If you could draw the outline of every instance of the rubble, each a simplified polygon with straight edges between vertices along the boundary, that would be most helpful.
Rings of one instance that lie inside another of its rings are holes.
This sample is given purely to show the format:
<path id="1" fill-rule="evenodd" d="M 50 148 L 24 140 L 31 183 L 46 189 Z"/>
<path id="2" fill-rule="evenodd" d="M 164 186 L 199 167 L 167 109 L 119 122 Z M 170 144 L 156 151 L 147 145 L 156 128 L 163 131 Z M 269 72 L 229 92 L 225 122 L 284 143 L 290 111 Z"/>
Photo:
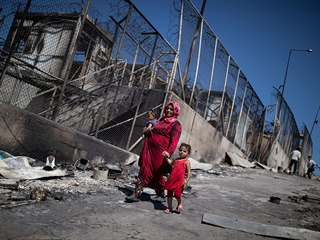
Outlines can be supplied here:
<path id="1" fill-rule="evenodd" d="M 24 205 L 34 203 L 30 200 L 41 201 L 45 201 L 49 198 L 57 200 L 62 200 L 68 198 L 75 198 L 87 195 L 93 195 L 111 188 L 121 186 L 129 191 L 133 191 L 134 187 L 135 178 L 138 174 L 138 170 L 137 163 L 131 164 L 123 167 L 123 169 L 117 165 L 107 164 L 103 162 L 92 164 L 88 161 L 81 159 L 74 164 L 62 163 L 56 165 L 56 170 L 65 170 L 73 174 L 61 176 L 49 176 L 42 178 L 36 178 L 20 180 L 21 179 L 5 179 L 0 177 L 0 194 L 5 195 L 5 198 L 0 199 L 0 206 L 8 206 L 9 203 L 25 200 Z M 208 177 L 211 174 L 216 177 L 222 176 L 234 172 L 242 172 L 238 167 L 215 166 L 215 170 L 211 164 L 198 163 L 192 171 L 192 178 L 197 178 L 201 179 L 204 176 Z M 145 188 L 144 193 L 151 195 L 156 195 L 153 189 Z M 192 194 L 196 192 L 189 185 L 184 194 Z M 43 164 L 41 161 L 39 162 L 32 161 L 34 165 L 41 169 Z M 26 158 L 19 158 L 25 166 L 26 164 Z M 22 202 L 19 204 L 10 204 L 10 207 L 20 206 Z M 54 171 L 49 171 L 41 170 L 46 173 L 51 173 Z M 30 168 L 24 168 L 27 172 Z M 195 159 L 193 163 L 197 162 Z"/>
<path id="2" fill-rule="evenodd" d="M 121 167 L 117 164 L 111 165 L 102 162 L 91 164 L 84 170 L 78 169 L 72 164 L 63 163 L 57 164 L 57 168 L 73 170 L 73 175 L 52 178 L 17 180 L 5 179 L 0 177 L 0 207 L 3 215 L 7 219 L 14 219 L 17 212 L 22 214 L 35 211 L 44 216 L 48 212 L 57 221 L 67 218 L 64 212 L 69 211 L 73 212 L 72 226 L 78 229 L 84 228 L 88 230 L 86 226 L 89 217 L 93 214 L 103 229 L 114 229 L 108 225 L 118 221 L 120 225 L 115 226 L 125 233 L 131 230 L 122 228 L 122 226 L 129 226 L 132 219 L 142 214 L 139 220 L 143 224 L 153 224 L 149 221 L 144 222 L 145 215 L 155 219 L 162 218 L 162 210 L 165 204 L 165 199 L 157 199 L 155 192 L 151 189 L 145 187 L 142 201 L 131 205 L 124 202 L 125 197 L 133 191 L 135 178 L 138 172 L 136 163 Z M 237 166 L 223 165 L 212 165 L 209 170 L 193 169 L 190 184 L 184 191 L 184 200 L 186 204 L 179 220 L 173 218 L 173 225 L 181 221 L 186 225 L 191 218 L 196 232 L 201 226 L 201 221 L 196 221 L 195 215 L 220 213 L 222 216 L 246 219 L 258 223 L 265 224 L 272 220 L 272 225 L 279 225 L 286 221 L 287 226 L 306 228 L 318 231 L 318 220 L 313 216 L 319 212 L 319 207 L 313 208 L 320 205 L 310 201 L 302 200 L 302 196 L 316 196 L 320 194 L 319 188 L 315 185 L 301 191 L 303 184 L 294 187 L 295 192 L 269 192 L 274 186 L 278 186 L 287 179 L 300 180 L 297 176 L 279 175 L 268 170 L 245 168 Z M 271 193 L 281 196 L 281 204 L 268 204 Z M 103 178 L 93 176 L 97 170 L 107 175 Z M 54 230 L 59 232 L 59 227 L 65 226 L 63 222 L 59 225 L 53 225 Z M 25 230 L 21 236 L 26 236 L 29 230 Z M 0 229 L 6 229 L 11 227 L 7 224 Z M 51 230 L 52 225 L 50 220 L 48 224 Z M 61 235 L 61 238 L 68 238 L 67 235 Z M 51 234 L 43 236 L 54 238 Z M 123 215 L 114 214 L 123 211 Z M 53 212 L 63 207 L 58 213 Z M 82 219 L 87 219 L 82 225 Z M 35 165 L 42 165 L 36 161 Z M 110 171 L 115 173 L 109 176 Z M 305 179 L 300 179 L 304 181 L 312 181 Z M 281 214 L 278 218 L 273 216 Z M 269 178 L 264 178 L 265 173 Z M 292 208 L 296 215 L 292 214 Z M 296 221 L 297 217 L 302 221 Z M 211 230 L 205 230 L 210 234 Z M 248 239 L 247 237 L 237 239 Z M 162 233 L 167 233 L 161 229 Z"/>
<path id="3" fill-rule="evenodd" d="M 60 168 L 56 168 L 54 169 L 50 167 L 51 169 L 50 171 L 42 166 L 36 166 L 36 160 L 26 156 L 13 156 L 15 157 L 10 157 L 0 160 L 0 174 L 4 177 L 8 179 L 18 179 L 22 180 L 31 179 L 38 179 L 52 177 L 59 177 L 71 175 L 74 173 L 67 170 Z"/>

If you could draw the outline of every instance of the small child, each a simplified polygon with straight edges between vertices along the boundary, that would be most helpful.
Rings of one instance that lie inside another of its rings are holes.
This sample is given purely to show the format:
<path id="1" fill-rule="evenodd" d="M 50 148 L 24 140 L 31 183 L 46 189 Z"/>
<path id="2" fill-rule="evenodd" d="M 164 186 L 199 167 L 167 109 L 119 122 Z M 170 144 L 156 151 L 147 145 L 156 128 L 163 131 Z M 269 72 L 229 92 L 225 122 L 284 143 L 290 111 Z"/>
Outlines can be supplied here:
<path id="1" fill-rule="evenodd" d="M 177 201 L 177 206 L 176 210 L 179 214 L 183 209 L 182 202 L 182 195 L 184 188 L 186 188 L 191 176 L 191 166 L 190 162 L 187 158 L 191 151 L 191 145 L 184 143 L 182 143 L 179 148 L 179 157 L 173 161 L 166 157 L 167 162 L 172 166 L 172 170 L 170 175 L 167 180 L 164 187 L 167 191 L 167 201 L 168 207 L 163 211 L 166 213 L 172 213 L 172 202 L 173 194 Z M 186 179 L 185 177 L 185 173 L 187 173 Z"/>
<path id="2" fill-rule="evenodd" d="M 315 167 L 319 165 L 317 164 L 316 163 L 312 158 L 311 156 L 308 156 L 307 169 L 307 176 L 310 180 L 311 179 L 313 174 L 314 174 L 315 168 Z"/>
<path id="3" fill-rule="evenodd" d="M 152 109 L 149 109 L 146 114 L 147 122 L 147 124 L 143 130 L 143 134 L 142 135 L 128 150 L 128 151 L 132 151 L 144 138 L 148 136 L 151 130 L 157 122 L 157 116 L 156 112 Z"/>
<path id="4" fill-rule="evenodd" d="M 149 133 L 149 132 L 154 126 L 157 122 L 157 116 L 156 112 L 152 109 L 149 109 L 147 112 L 146 117 L 148 122 L 146 126 L 143 130 L 143 134 L 145 135 Z"/>

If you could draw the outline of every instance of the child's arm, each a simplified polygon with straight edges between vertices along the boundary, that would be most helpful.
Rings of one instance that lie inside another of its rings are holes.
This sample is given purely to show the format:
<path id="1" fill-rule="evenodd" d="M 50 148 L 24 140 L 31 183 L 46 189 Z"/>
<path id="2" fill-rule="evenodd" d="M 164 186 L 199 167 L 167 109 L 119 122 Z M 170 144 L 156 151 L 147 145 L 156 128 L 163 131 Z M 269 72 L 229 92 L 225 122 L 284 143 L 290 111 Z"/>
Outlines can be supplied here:
<path id="1" fill-rule="evenodd" d="M 165 158 L 170 166 L 172 166 L 173 162 L 174 161 L 166 157 Z"/>
<path id="2" fill-rule="evenodd" d="M 143 134 L 144 134 L 148 133 L 152 128 L 154 126 L 150 123 L 148 123 L 147 128 L 146 126 L 143 130 Z"/>
<path id="3" fill-rule="evenodd" d="M 185 180 L 184 184 L 184 188 L 186 188 L 189 181 L 191 177 L 191 164 L 189 160 L 187 160 L 185 164 L 186 164 L 187 172 L 187 178 Z"/>

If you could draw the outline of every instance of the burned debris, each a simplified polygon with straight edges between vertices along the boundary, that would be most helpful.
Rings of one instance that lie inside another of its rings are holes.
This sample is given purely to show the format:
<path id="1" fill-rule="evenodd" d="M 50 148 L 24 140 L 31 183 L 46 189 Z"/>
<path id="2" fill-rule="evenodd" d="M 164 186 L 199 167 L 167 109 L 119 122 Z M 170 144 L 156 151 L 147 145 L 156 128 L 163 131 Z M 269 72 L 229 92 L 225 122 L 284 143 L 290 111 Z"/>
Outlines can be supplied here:
<path id="1" fill-rule="evenodd" d="M 10 208 L 30 204 L 41 201 L 45 201 L 49 199 L 60 200 L 67 198 L 76 198 L 88 194 L 95 194 L 101 191 L 105 188 L 112 188 L 123 185 L 130 191 L 130 183 L 134 183 L 138 170 L 137 161 L 124 166 L 120 166 L 120 164 L 111 164 L 107 163 L 100 158 L 95 158 L 91 161 L 83 158 L 79 159 L 73 164 L 62 162 L 55 163 L 55 166 L 49 170 L 45 167 L 53 163 L 51 162 L 45 162 L 21 156 L 14 156 L 8 153 L 3 153 L 3 157 L 0 161 L 0 176 L 1 208 Z M 204 164 L 192 159 L 194 167 L 192 171 L 192 178 L 200 177 L 204 174 L 215 176 L 225 175 L 234 170 L 221 166 L 219 169 L 209 164 Z M 185 189 L 185 194 L 193 194 L 192 185 Z M 147 192 L 153 194 L 150 188 Z"/>

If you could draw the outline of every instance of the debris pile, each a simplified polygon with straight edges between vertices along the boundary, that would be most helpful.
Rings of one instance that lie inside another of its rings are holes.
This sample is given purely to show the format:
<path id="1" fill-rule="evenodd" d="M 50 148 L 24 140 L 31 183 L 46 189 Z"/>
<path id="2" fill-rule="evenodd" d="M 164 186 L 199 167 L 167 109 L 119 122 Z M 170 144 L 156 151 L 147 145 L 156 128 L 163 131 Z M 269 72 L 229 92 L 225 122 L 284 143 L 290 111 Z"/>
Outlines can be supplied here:
<path id="1" fill-rule="evenodd" d="M 10 208 L 18 206 L 30 204 L 51 199 L 61 201 L 67 198 L 77 198 L 88 194 L 92 195 L 106 191 L 106 189 L 115 189 L 120 186 L 132 192 L 139 169 L 137 161 L 124 166 L 108 164 L 103 161 L 92 161 L 82 158 L 78 160 L 73 164 L 64 162 L 60 163 L 53 163 L 52 159 L 47 159 L 46 163 L 27 157 L 22 156 L 16 157 L 6 152 L 0 162 L 0 208 Z M 192 178 L 221 177 L 231 174 L 243 171 L 241 167 L 233 167 L 222 165 L 218 165 L 214 166 L 206 163 L 200 163 L 192 158 Z M 185 191 L 186 194 L 193 194 L 193 190 L 190 185 Z M 152 189 L 145 189 L 149 194 L 153 194 Z"/>

